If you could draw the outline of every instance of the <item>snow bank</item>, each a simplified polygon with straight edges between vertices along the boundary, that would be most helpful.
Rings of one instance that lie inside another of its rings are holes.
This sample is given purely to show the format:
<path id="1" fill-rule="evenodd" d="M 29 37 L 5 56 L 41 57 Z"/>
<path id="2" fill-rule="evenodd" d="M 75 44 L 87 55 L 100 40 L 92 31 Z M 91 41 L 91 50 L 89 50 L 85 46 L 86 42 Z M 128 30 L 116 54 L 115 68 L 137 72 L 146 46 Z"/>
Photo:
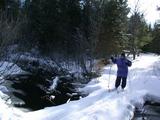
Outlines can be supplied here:
<path id="1" fill-rule="evenodd" d="M 20 120 L 21 118 L 20 116 L 24 113 L 22 112 L 21 111 L 17 109 L 12 106 L 12 102 L 9 96 L 3 93 L 7 93 L 8 91 L 8 90 L 5 86 L 1 85 L 0 86 L 0 107 L 1 105 L 0 110 L 0 120 Z M 25 71 L 22 70 L 16 65 L 15 64 L 4 61 L 5 62 L 0 62 L 0 84 L 4 83 L 6 81 L 2 78 L 4 78 L 4 76 L 8 75 L 21 73 Z"/>
<path id="2" fill-rule="evenodd" d="M 10 97 L 4 94 L 0 91 L 0 107 L 1 105 L 0 112 L 0 120 L 21 120 L 21 117 L 23 114 L 24 113 L 19 110 L 13 107 L 12 108 L 11 101 L 9 98 Z"/>

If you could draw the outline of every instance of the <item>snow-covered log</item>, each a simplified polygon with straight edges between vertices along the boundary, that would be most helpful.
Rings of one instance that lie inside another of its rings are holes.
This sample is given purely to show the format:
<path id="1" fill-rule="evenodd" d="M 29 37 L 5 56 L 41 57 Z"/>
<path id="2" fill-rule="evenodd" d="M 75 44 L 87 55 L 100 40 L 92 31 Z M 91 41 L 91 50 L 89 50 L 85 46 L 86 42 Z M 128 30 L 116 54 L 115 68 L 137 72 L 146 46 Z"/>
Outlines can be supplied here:
<path id="1" fill-rule="evenodd" d="M 64 75 L 69 74 L 69 72 L 63 68 L 56 62 L 52 60 L 39 58 L 28 55 L 17 55 L 17 56 L 12 58 L 13 61 L 23 70 L 31 73 L 35 75 L 38 75 L 42 77 L 48 77 L 50 78 L 57 75 Z"/>

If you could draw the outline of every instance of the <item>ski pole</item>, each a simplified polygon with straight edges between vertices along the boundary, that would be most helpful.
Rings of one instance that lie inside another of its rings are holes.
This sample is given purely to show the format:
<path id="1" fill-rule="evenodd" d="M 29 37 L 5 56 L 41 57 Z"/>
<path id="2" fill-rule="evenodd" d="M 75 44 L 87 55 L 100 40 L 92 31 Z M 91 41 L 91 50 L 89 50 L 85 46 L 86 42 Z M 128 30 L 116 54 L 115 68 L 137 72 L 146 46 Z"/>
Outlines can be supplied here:
<path id="1" fill-rule="evenodd" d="M 109 89 L 110 81 L 110 77 L 112 65 L 111 63 L 109 71 L 109 75 L 108 86 L 108 91 Z"/>

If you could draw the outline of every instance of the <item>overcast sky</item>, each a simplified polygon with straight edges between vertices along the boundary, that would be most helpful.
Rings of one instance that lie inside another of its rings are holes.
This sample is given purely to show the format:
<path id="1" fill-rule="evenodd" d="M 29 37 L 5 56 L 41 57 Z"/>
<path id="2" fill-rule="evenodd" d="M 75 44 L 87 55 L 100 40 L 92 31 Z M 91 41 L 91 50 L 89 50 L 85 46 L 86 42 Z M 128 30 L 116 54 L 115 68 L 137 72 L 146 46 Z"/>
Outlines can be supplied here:
<path id="1" fill-rule="evenodd" d="M 153 25 L 156 20 L 159 19 L 160 19 L 160 10 L 158 13 L 157 8 L 158 5 L 160 8 L 160 0 L 139 0 L 139 7 L 140 11 L 144 13 L 145 14 L 145 18 L 147 21 L 147 22 L 152 24 Z M 134 9 L 136 4 L 138 0 L 128 0 L 128 3 L 132 10 Z"/>

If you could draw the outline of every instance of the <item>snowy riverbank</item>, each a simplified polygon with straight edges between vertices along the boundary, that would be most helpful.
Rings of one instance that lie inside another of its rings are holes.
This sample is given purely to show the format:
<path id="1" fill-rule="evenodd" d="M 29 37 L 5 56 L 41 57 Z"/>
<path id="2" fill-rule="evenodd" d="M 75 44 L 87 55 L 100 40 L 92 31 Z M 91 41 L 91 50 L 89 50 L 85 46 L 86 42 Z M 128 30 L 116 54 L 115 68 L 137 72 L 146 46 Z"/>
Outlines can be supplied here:
<path id="1" fill-rule="evenodd" d="M 22 120 L 26 119 L 27 120 L 65 120 L 128 120 L 132 118 L 134 113 L 134 107 L 142 107 L 146 99 L 150 98 L 145 96 L 151 95 L 158 99 L 160 96 L 160 92 L 159 94 L 160 89 L 159 84 L 160 86 L 160 57 L 156 55 L 152 54 L 143 54 L 134 61 L 129 73 L 127 86 L 124 92 L 117 93 L 116 91 L 108 92 L 108 89 L 113 89 L 116 76 L 116 65 L 109 65 L 105 67 L 101 77 L 94 79 L 84 88 L 79 90 L 89 93 L 88 96 L 77 101 L 72 101 L 66 104 L 54 107 L 49 107 L 38 111 L 25 113 L 23 112 L 16 111 L 11 107 L 7 106 L 4 101 L 0 98 L 0 105 L 2 106 L 0 112 L 0 118 L 3 120 L 9 120 L 10 117 L 13 120 L 18 120 L 16 119 Z M 10 111 L 6 112 L 3 111 Z"/>

